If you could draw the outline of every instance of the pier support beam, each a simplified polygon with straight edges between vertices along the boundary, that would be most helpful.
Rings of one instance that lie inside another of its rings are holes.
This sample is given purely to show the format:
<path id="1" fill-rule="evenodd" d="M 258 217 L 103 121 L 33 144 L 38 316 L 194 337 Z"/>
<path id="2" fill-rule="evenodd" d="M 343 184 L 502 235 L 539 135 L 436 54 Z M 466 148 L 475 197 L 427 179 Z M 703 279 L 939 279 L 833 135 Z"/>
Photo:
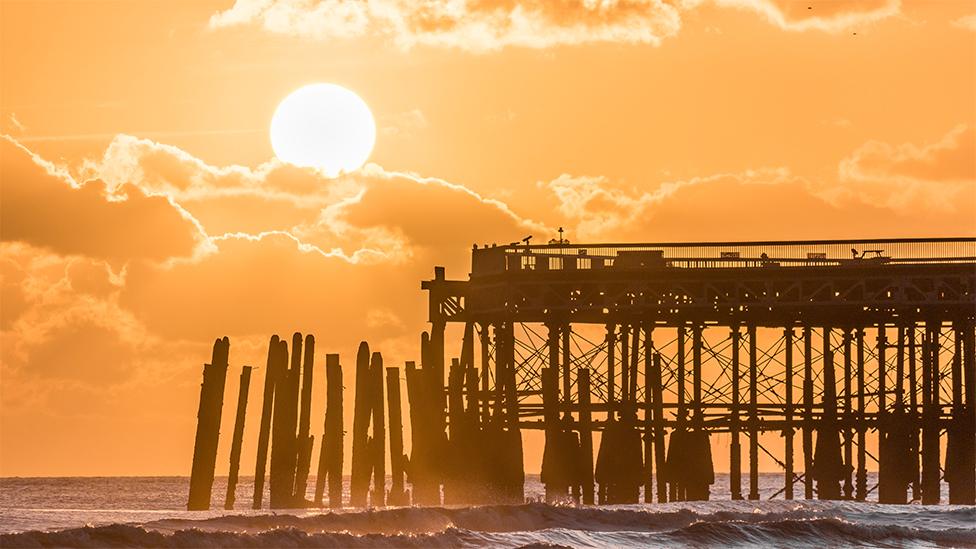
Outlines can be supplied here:
<path id="1" fill-rule="evenodd" d="M 732 329 L 730 336 L 731 342 L 731 389 L 730 426 L 730 491 L 732 500 L 742 500 L 741 471 L 741 451 L 739 418 L 740 398 L 740 345 L 741 333 L 737 324 Z"/>
<path id="2" fill-rule="evenodd" d="M 926 342 L 923 346 L 923 402 L 922 443 L 922 476 L 921 483 L 923 504 L 938 504 L 941 498 L 940 491 L 941 474 L 939 441 L 941 429 L 940 376 L 940 354 L 941 348 L 940 337 L 941 323 L 937 320 L 931 319 L 926 322 Z"/>
<path id="3" fill-rule="evenodd" d="M 758 401 L 758 367 L 757 344 L 756 336 L 757 332 L 755 325 L 748 325 L 749 351 L 749 433 L 750 441 L 749 451 L 750 485 L 749 500 L 759 500 L 759 490 L 758 452 L 759 446 L 758 442 L 759 430 Z"/>
<path id="4" fill-rule="evenodd" d="M 794 413 L 793 376 L 794 360 L 793 356 L 794 346 L 794 333 L 792 327 L 786 327 L 784 331 L 784 348 L 785 358 L 784 362 L 785 376 L 784 439 L 785 475 L 784 498 L 788 500 L 794 499 L 794 484 L 795 480 L 794 463 Z"/>
<path id="5" fill-rule="evenodd" d="M 804 412 L 802 438 L 802 447 L 804 462 L 804 499 L 813 499 L 814 493 L 813 458 L 813 385 L 812 350 L 812 330 L 810 326 L 803 326 L 804 350 L 803 403 Z"/>

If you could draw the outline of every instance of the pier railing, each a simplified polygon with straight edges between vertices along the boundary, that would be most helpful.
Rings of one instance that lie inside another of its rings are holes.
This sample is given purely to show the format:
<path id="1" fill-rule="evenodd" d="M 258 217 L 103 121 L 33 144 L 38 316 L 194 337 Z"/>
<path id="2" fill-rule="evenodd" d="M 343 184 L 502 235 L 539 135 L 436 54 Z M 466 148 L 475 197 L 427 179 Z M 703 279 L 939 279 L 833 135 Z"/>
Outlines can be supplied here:
<path id="1" fill-rule="evenodd" d="M 976 237 L 940 238 L 774 241 L 662 243 L 570 244 L 523 245 L 518 243 L 474 249 L 472 255 L 472 277 L 516 271 L 553 271 L 611 269 L 718 268 L 762 268 L 836 266 L 859 266 L 885 264 L 965 263 L 976 262 Z"/>

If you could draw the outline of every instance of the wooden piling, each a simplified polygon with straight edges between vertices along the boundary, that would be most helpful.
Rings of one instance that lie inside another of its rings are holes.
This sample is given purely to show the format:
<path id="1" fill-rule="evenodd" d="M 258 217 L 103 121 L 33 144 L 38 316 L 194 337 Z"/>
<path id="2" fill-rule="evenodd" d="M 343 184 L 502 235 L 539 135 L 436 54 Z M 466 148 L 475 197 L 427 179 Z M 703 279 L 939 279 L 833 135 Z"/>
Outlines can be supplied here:
<path id="1" fill-rule="evenodd" d="M 304 342 L 304 357 L 302 369 L 302 377 L 299 426 L 296 442 L 297 456 L 296 474 L 293 495 L 296 506 L 306 506 L 305 498 L 314 442 L 314 437 L 310 435 L 312 389 L 313 378 L 315 341 L 313 335 L 306 335 Z"/>
<path id="2" fill-rule="evenodd" d="M 291 508 L 294 504 L 293 492 L 296 467 L 296 446 L 297 410 L 300 376 L 300 357 L 296 363 L 295 354 L 300 354 L 301 340 L 300 333 L 293 340 L 293 345 L 298 342 L 298 350 L 293 346 L 291 367 L 287 367 L 289 360 L 287 341 L 278 341 L 277 359 L 280 363 L 281 373 L 275 385 L 274 407 L 272 419 L 272 432 L 270 470 L 270 505 L 272 509 Z"/>
<path id="3" fill-rule="evenodd" d="M 370 351 L 368 345 L 365 341 L 360 344 L 357 355 L 356 372 L 356 386 L 354 404 L 352 453 L 352 463 L 350 489 L 350 506 L 355 507 L 366 507 L 367 502 L 371 469 L 371 461 L 369 457 L 369 428 L 372 409 L 373 387 L 370 377 Z"/>
<path id="4" fill-rule="evenodd" d="M 343 420 L 343 396 L 342 371 L 338 354 L 326 354 L 326 407 L 318 472 L 316 482 L 315 499 L 317 506 L 322 506 L 326 482 L 328 485 L 329 505 L 332 509 L 342 507 Z"/>
<path id="5" fill-rule="evenodd" d="M 399 369 L 395 367 L 387 367 L 386 372 L 386 381 L 389 415 L 389 431 L 392 481 L 390 493 L 387 499 L 389 505 L 398 506 L 410 505 L 409 497 L 405 489 L 404 477 L 406 457 L 404 453 L 403 442 L 403 431 L 401 405 Z"/>
<path id="6" fill-rule="evenodd" d="M 370 381 L 372 385 L 371 397 L 373 430 L 370 451 L 370 458 L 372 466 L 373 488 L 370 504 L 373 507 L 385 507 L 386 489 L 385 485 L 386 477 L 386 452 L 385 409 L 383 368 L 383 361 L 381 353 L 373 351 L 370 363 Z"/>
<path id="7" fill-rule="evenodd" d="M 225 510 L 233 510 L 236 498 L 236 487 L 238 478 L 246 409 L 248 397 L 249 385 L 252 366 L 243 366 L 240 378 L 239 391 L 232 443 L 227 487 L 225 499 Z"/>
<path id="8" fill-rule="evenodd" d="M 190 480 L 190 487 L 187 508 L 191 510 L 209 510 L 215 468 L 225 382 L 228 365 L 229 339 L 225 337 L 214 342 L 211 364 L 204 365 L 197 419 L 198 418 Z"/>
<path id="9" fill-rule="evenodd" d="M 430 475 L 428 464 L 430 453 L 429 439 L 428 408 L 429 403 L 425 397 L 426 387 L 422 372 L 416 368 L 416 364 L 412 360 L 405 363 L 405 370 L 411 430 L 411 452 L 408 479 L 412 486 L 413 503 L 424 505 L 435 505 L 440 503 L 439 491 Z"/>
<path id="10" fill-rule="evenodd" d="M 263 503 L 264 485 L 270 439 L 272 414 L 276 380 L 280 375 L 277 357 L 277 352 L 279 337 L 275 334 L 270 340 L 266 365 L 263 395 L 262 411 L 259 429 L 259 434 L 254 481 L 254 489 L 252 505 L 252 509 L 261 509 Z"/>

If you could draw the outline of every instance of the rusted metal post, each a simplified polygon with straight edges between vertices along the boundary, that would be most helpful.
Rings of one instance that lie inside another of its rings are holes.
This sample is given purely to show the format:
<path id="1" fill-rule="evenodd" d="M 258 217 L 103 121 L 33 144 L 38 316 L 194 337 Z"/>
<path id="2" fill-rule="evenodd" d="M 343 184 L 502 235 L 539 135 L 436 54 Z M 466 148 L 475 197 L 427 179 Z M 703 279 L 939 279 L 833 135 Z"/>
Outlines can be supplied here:
<path id="1" fill-rule="evenodd" d="M 651 387 L 654 415 L 653 420 L 654 458 L 657 475 L 656 480 L 658 503 L 664 503 L 668 501 L 668 486 L 665 471 L 665 436 L 663 404 L 663 397 L 661 355 L 654 352 L 651 373 Z"/>
<path id="2" fill-rule="evenodd" d="M 195 440 L 187 508 L 191 510 L 209 510 L 215 468 L 225 382 L 228 365 L 229 339 L 225 337 L 214 342 L 211 364 L 204 364 L 198 412 L 198 421 Z"/>
<path id="3" fill-rule="evenodd" d="M 607 332 L 606 336 L 607 352 L 607 370 L 608 368 L 607 381 L 608 419 L 612 418 L 614 414 L 616 394 L 615 393 L 615 364 L 616 330 L 615 324 L 611 323 L 606 326 Z"/>
<path id="4" fill-rule="evenodd" d="M 750 324 L 748 328 L 749 348 L 749 392 L 750 406 L 749 429 L 750 445 L 749 449 L 750 469 L 750 491 L 748 496 L 750 500 L 759 500 L 759 489 L 758 452 L 759 447 L 758 440 L 759 427 L 758 408 L 758 366 L 756 328 L 755 324 Z"/>
<path id="5" fill-rule="evenodd" d="M 621 352 L 620 358 L 621 382 L 621 402 L 620 413 L 627 409 L 627 405 L 633 399 L 629 392 L 630 386 L 630 335 L 631 325 L 624 322 L 621 326 L 620 338 Z"/>
<path id="6" fill-rule="evenodd" d="M 563 405 L 563 409 L 567 414 L 572 404 L 571 387 L 571 366 L 572 362 L 571 349 L 571 336 L 572 328 L 570 323 L 566 322 L 561 324 L 560 328 L 562 341 L 562 353 L 561 357 L 562 369 L 562 391 L 561 400 Z"/>
<path id="7" fill-rule="evenodd" d="M 916 333 L 917 328 L 914 322 L 909 326 L 908 335 L 908 348 L 909 404 L 908 419 L 910 426 L 909 456 L 911 471 L 911 501 L 920 501 L 921 497 L 920 439 L 919 404 L 918 400 L 919 384 L 917 368 Z"/>
<path id="8" fill-rule="evenodd" d="M 866 402 L 864 330 L 860 327 L 855 330 L 856 342 L 856 367 L 858 420 L 857 425 L 857 467 L 855 477 L 855 500 L 864 501 L 867 496 L 866 444 L 867 419 L 866 414 Z"/>
<path id="9" fill-rule="evenodd" d="M 813 475 L 813 382 L 812 355 L 812 332 L 810 326 L 803 326 L 804 348 L 803 404 L 804 408 L 802 439 L 802 446 L 804 462 L 804 499 L 813 499 L 814 492 Z"/>
<path id="10" fill-rule="evenodd" d="M 594 504 L 593 447 L 590 378 L 590 368 L 580 368 L 577 373 L 578 379 L 578 395 L 580 408 L 579 415 L 579 428 L 581 448 L 582 486 L 582 504 L 590 505 Z"/>
<path id="11" fill-rule="evenodd" d="M 949 504 L 972 504 L 976 498 L 976 462 L 974 452 L 976 445 L 976 424 L 968 421 L 965 399 L 963 378 L 964 346 L 964 327 L 963 322 L 957 321 L 952 323 L 953 353 L 951 368 L 951 416 L 948 422 L 945 467 L 945 479 L 949 486 Z"/>
<path id="12" fill-rule="evenodd" d="M 940 482 L 941 478 L 939 441 L 941 428 L 940 379 L 940 356 L 941 346 L 940 339 L 941 321 L 930 318 L 926 323 L 927 341 L 926 363 L 923 367 L 927 373 L 923 380 L 923 399 L 922 454 L 922 504 L 938 504 L 940 500 Z"/>
<path id="13" fill-rule="evenodd" d="M 233 510 L 236 498 L 236 489 L 239 473 L 240 458 L 250 378 L 252 366 L 244 366 L 241 372 L 237 407 L 233 434 L 227 487 L 225 501 L 225 510 Z"/>
<path id="14" fill-rule="evenodd" d="M 742 500 L 741 483 L 741 451 L 739 418 L 740 396 L 740 360 L 739 349 L 741 334 L 738 325 L 734 325 L 730 333 L 731 345 L 731 379 L 732 387 L 730 417 L 730 491 L 732 500 Z"/>
<path id="15" fill-rule="evenodd" d="M 644 419 L 643 444 L 644 454 L 643 458 L 644 464 L 644 483 L 643 490 L 645 503 L 653 503 L 654 458 L 653 451 L 653 423 L 651 375 L 650 376 L 653 349 L 652 332 L 652 325 L 646 321 L 642 326 L 643 333 L 644 397 Z"/>
<path id="16" fill-rule="evenodd" d="M 794 350 L 793 331 L 792 327 L 788 327 L 784 329 L 785 358 L 784 362 L 785 374 L 784 440 L 785 474 L 784 499 L 791 501 L 794 497 L 794 484 L 795 480 L 794 463 L 794 435 L 795 431 L 794 418 L 793 374 L 794 362 L 793 352 Z"/>
<path id="17" fill-rule="evenodd" d="M 842 335 L 844 379 L 843 383 L 844 391 L 844 402 L 843 406 L 844 430 L 843 445 L 845 470 L 843 491 L 845 499 L 849 500 L 853 498 L 854 492 L 854 487 L 852 474 L 854 470 L 853 457 L 853 441 L 854 435 L 852 427 L 854 420 L 852 412 L 853 399 L 852 392 L 852 377 L 851 332 L 850 328 L 845 328 Z"/>

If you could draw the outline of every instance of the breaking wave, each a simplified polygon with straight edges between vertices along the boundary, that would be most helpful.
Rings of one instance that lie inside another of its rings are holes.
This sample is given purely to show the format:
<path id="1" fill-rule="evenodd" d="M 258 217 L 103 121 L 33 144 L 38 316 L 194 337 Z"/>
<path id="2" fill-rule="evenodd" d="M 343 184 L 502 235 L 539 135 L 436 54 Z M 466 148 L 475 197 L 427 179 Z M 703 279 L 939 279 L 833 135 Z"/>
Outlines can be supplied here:
<path id="1" fill-rule="evenodd" d="M 299 515 L 284 514 L 230 515 L 202 520 L 167 519 L 140 524 L 115 524 L 48 532 L 34 531 L 0 535 L 1 547 L 446 547 L 469 546 L 541 547 L 616 546 L 669 546 L 690 544 L 823 546 L 884 545 L 976 546 L 976 507 L 905 507 L 838 503 L 828 506 L 782 504 L 773 509 L 765 508 L 706 511 L 688 508 L 626 506 L 590 507 L 557 506 L 536 504 L 471 507 L 421 507 Z"/>

